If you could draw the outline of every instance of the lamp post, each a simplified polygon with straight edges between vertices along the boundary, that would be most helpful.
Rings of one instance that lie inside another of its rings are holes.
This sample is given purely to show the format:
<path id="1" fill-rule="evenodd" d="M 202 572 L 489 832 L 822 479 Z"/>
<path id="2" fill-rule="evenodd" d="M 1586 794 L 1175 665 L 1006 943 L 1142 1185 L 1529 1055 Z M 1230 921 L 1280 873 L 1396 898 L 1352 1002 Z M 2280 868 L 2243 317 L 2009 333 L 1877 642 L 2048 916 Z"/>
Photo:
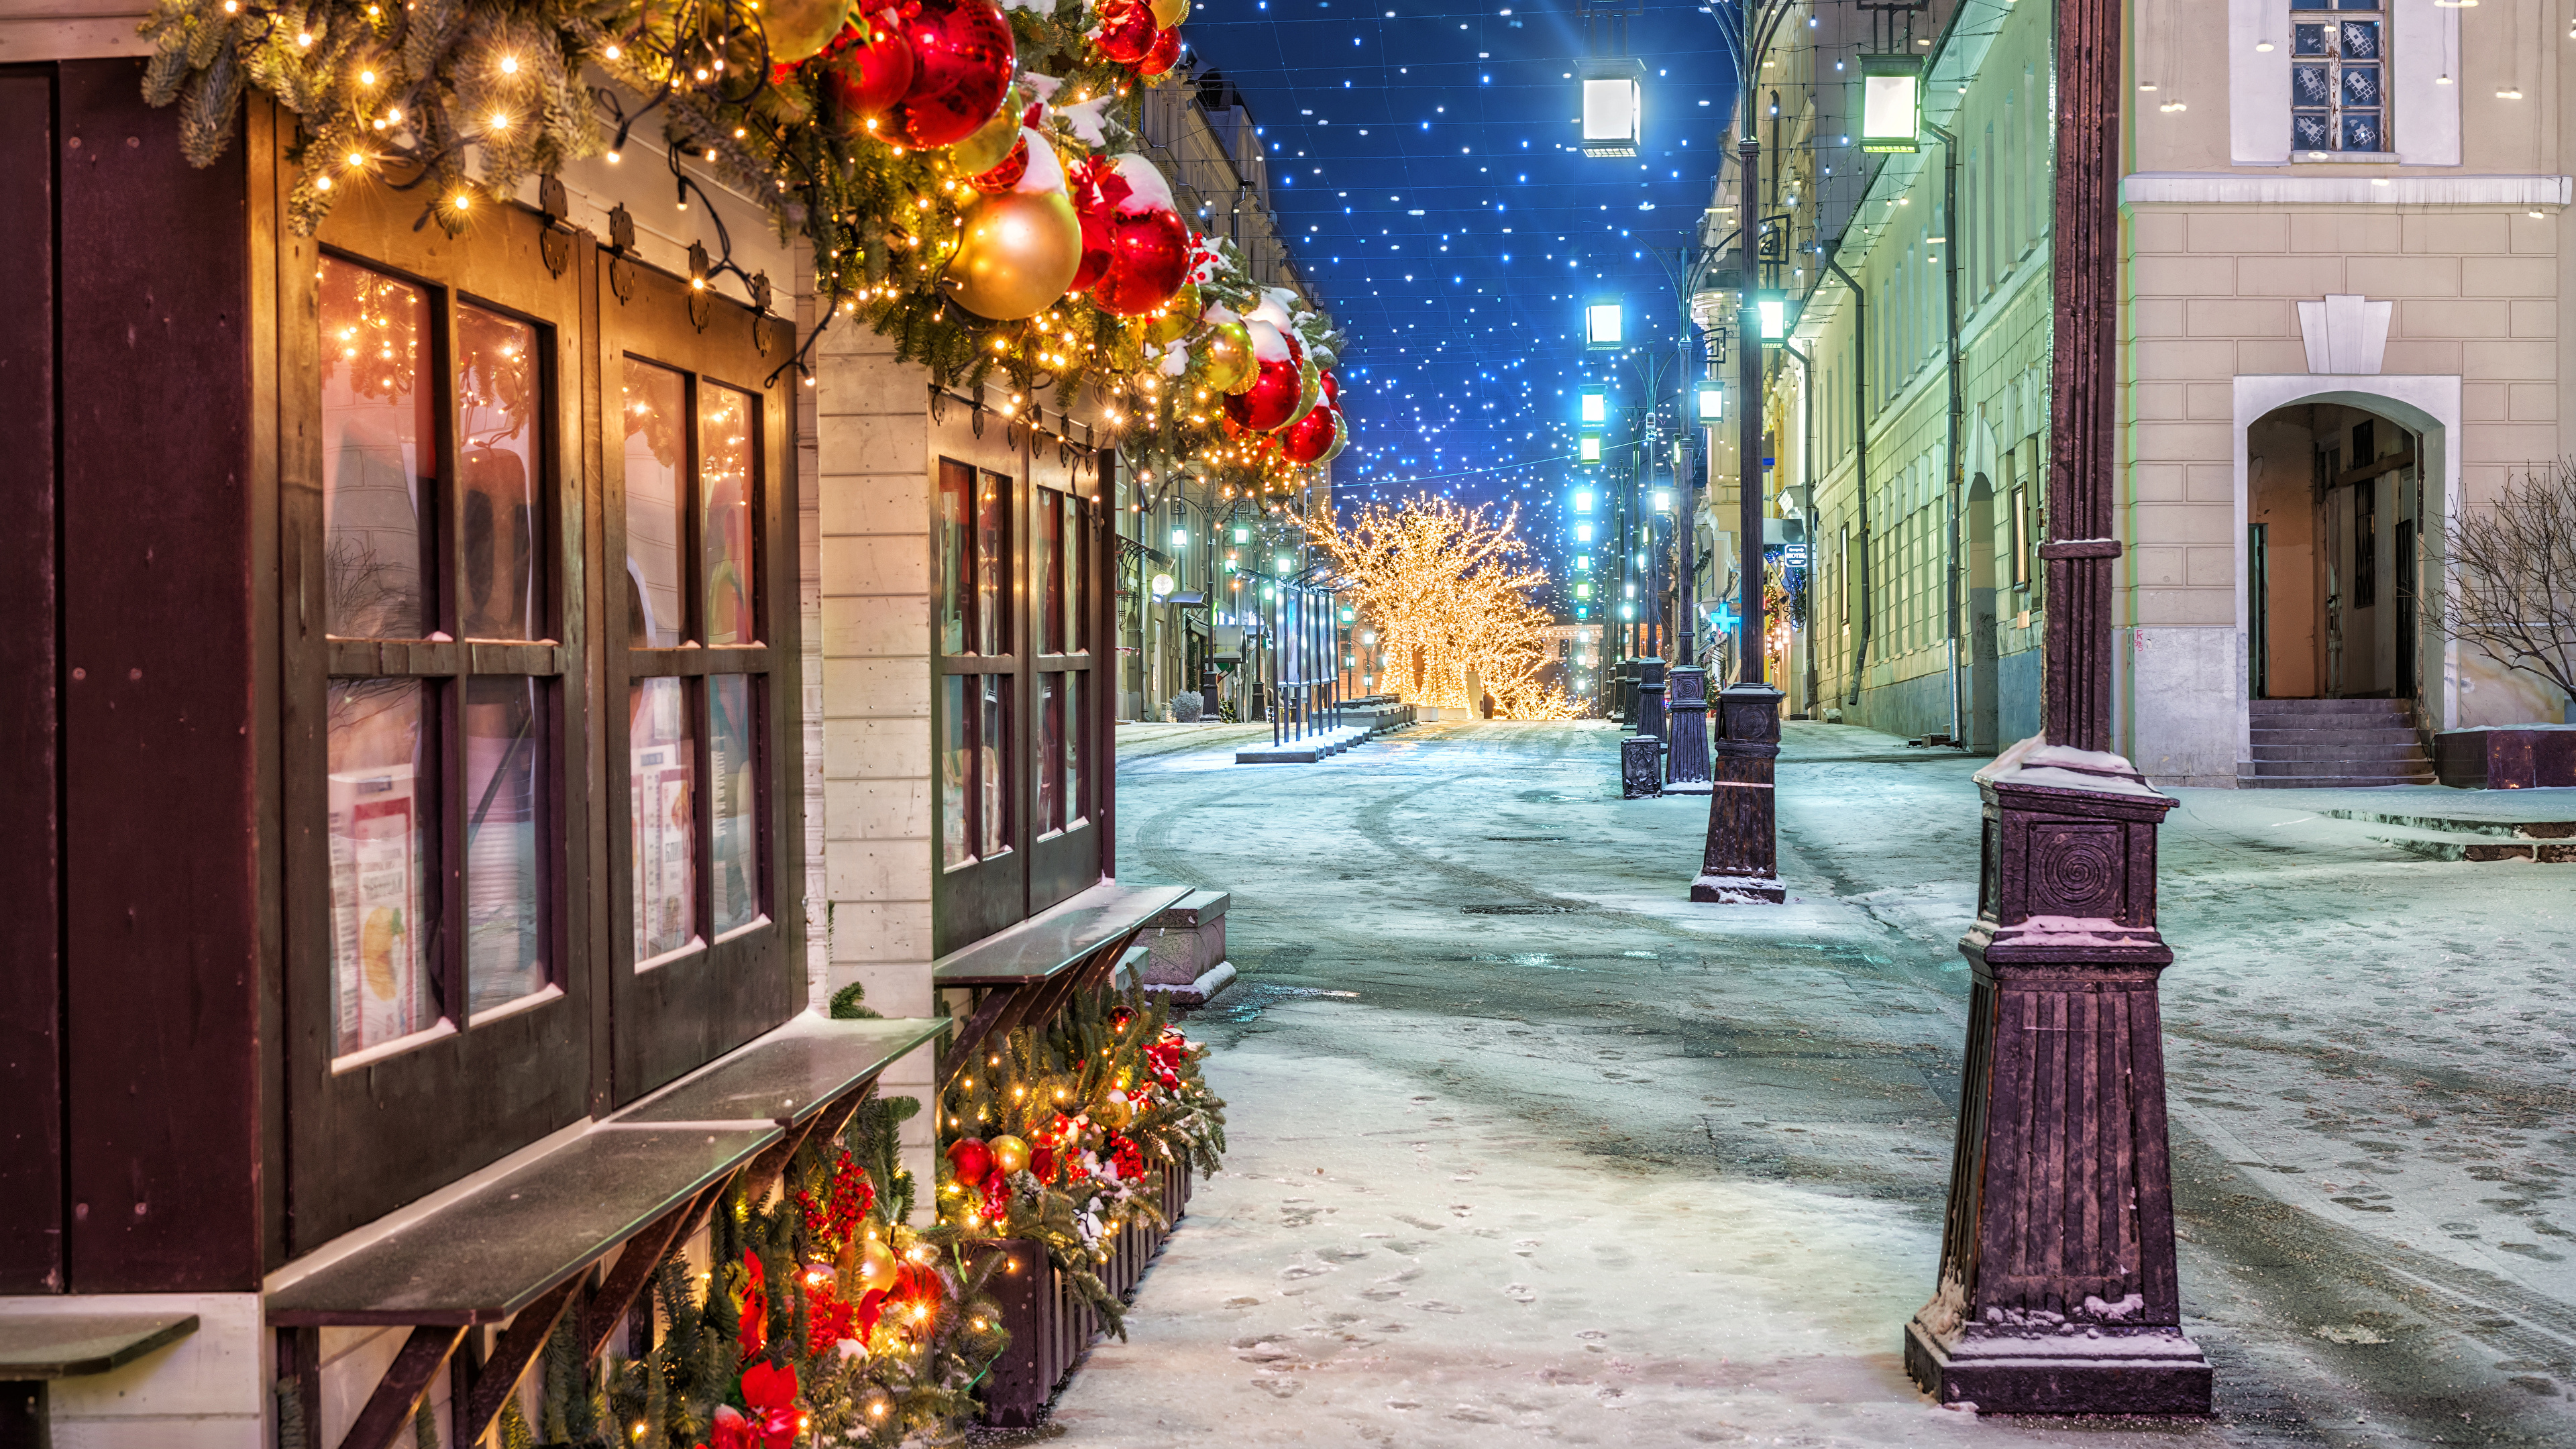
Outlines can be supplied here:
<path id="1" fill-rule="evenodd" d="M 1780 0 L 1739 0 L 1739 34 L 1738 245 L 1742 268 L 1738 318 L 1739 583 L 1736 679 L 1718 693 L 1709 825 L 1701 870 L 1689 893 L 1694 902 L 1781 903 L 1787 896 L 1777 874 L 1775 785 L 1782 694 L 1763 679 L 1761 406 L 1764 348 L 1786 311 L 1766 312 L 1759 307 L 1761 226 L 1755 182 L 1759 164 L 1755 95 L 1760 55 L 1787 6 Z"/>
<path id="2" fill-rule="evenodd" d="M 2052 390 L 2042 735 L 2018 743 L 1977 774 L 1984 820 L 1978 919 L 1960 945 L 1974 969 L 1962 1093 L 1937 1291 L 1907 1326 L 1908 1372 L 1941 1402 L 1975 1402 L 1985 1412 L 2207 1415 L 2212 1367 L 2181 1329 L 2157 984 L 2172 955 L 2155 924 L 2156 830 L 2173 801 L 2109 748 L 2114 568 L 2114 425 L 2122 11 L 2118 0 L 2055 0 L 2056 128 Z"/>

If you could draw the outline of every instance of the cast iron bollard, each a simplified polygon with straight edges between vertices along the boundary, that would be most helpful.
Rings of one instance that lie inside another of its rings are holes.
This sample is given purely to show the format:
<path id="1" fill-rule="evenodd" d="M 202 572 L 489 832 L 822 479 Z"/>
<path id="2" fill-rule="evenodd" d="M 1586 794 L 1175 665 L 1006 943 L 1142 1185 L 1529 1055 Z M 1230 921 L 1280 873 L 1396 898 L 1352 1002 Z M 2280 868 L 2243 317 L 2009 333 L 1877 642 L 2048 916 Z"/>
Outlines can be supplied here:
<path id="1" fill-rule="evenodd" d="M 1701 873 L 1692 883 L 1690 900 L 1711 903 L 1781 903 L 1787 898 L 1777 872 L 1775 774 L 1781 726 L 1778 705 L 1783 693 L 1765 683 L 1729 685 L 1719 693 L 1710 823 Z"/>
<path id="2" fill-rule="evenodd" d="M 2155 927 L 2155 830 L 2175 801 L 2158 793 L 2119 756 L 2052 746 L 2034 736 L 1980 771 L 1985 841 L 1979 919 L 1960 946 L 1975 969 L 1962 1095 L 1938 1291 L 1907 1327 L 1908 1372 L 1942 1402 L 1973 1402 L 1984 1412 L 2199 1414 L 2209 1412 L 2212 1368 L 2180 1328 L 2157 981 L 2172 955 Z"/>
<path id="3" fill-rule="evenodd" d="M 1686 786 L 1700 787 L 1690 793 L 1703 793 L 1712 779 L 1707 724 L 1707 670 L 1692 665 L 1670 669 L 1666 699 L 1668 718 L 1667 791 Z"/>
<path id="4" fill-rule="evenodd" d="M 1635 734 L 1655 737 L 1660 744 L 1665 736 L 1665 663 L 1661 658 L 1647 657 L 1638 661 L 1639 669 Z"/>
<path id="5" fill-rule="evenodd" d="M 1661 742 L 1649 735 L 1630 735 L 1621 739 L 1622 786 L 1624 799 L 1651 798 L 1661 794 Z"/>

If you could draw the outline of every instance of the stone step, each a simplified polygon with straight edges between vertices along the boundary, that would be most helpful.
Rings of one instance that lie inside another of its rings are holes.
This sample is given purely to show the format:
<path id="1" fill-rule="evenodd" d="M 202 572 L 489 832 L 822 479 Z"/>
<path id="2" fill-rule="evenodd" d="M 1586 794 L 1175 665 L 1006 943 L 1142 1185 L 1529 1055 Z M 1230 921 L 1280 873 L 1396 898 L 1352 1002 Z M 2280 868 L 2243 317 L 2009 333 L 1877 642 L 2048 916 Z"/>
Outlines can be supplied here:
<path id="1" fill-rule="evenodd" d="M 2400 785 L 2429 785 L 2437 783 L 2436 777 L 2428 772 L 2421 774 L 2399 775 L 2329 775 L 2309 776 L 2259 775 L 2240 777 L 2239 785 L 2244 788 L 2279 789 L 2312 789 L 2367 788 Z"/>
<path id="2" fill-rule="evenodd" d="M 2370 726 L 2354 726 L 2342 728 L 2308 729 L 2253 728 L 2248 734 L 2252 743 L 2285 743 L 2314 740 L 2339 740 L 2357 743 L 2380 744 L 2403 744 L 2420 747 L 2420 737 L 2414 730 L 2406 728 Z"/>
<path id="3" fill-rule="evenodd" d="M 2366 763 L 2388 763 L 2431 769 L 2430 763 L 2418 747 L 2411 742 L 2399 744 L 2371 744 L 2331 741 L 2295 741 L 2266 743 L 2258 741 L 2252 748 L 2251 757 L 2257 761 L 2346 761 Z"/>
<path id="4" fill-rule="evenodd" d="M 2432 767 L 2419 761 L 2389 760 L 2287 759 L 2257 759 L 2250 762 L 2253 775 L 2264 778 L 2285 777 L 2385 776 L 2432 779 Z"/>
<path id="5" fill-rule="evenodd" d="M 2404 717 L 2411 712 L 2406 701 L 2375 699 L 2339 699 L 2297 700 L 2267 699 L 2249 701 L 2250 714 L 2257 719 L 2277 717 L 2306 718 L 2382 714 Z"/>

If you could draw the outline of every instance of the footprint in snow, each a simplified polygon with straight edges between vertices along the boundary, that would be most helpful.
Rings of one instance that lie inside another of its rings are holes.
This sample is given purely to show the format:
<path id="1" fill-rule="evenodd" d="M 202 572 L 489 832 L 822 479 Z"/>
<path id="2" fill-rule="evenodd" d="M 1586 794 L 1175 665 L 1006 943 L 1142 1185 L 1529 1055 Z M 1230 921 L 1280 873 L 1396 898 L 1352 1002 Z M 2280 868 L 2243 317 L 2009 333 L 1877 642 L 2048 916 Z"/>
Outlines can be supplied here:
<path id="1" fill-rule="evenodd" d="M 1281 1399 L 1291 1398 L 1302 1390 L 1304 1386 L 1302 1381 L 1289 1378 L 1256 1378 L 1251 1381 L 1258 1387 Z"/>

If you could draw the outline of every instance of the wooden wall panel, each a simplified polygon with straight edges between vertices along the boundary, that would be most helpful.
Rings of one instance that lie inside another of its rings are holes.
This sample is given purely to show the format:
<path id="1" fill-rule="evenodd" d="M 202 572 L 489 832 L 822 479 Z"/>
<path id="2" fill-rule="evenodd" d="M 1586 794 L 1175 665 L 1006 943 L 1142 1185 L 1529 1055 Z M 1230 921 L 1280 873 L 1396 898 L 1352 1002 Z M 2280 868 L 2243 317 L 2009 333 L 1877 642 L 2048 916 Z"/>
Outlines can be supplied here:
<path id="1" fill-rule="evenodd" d="M 62 1102 L 59 1071 L 61 966 L 58 867 L 57 455 L 54 429 L 53 84 L 49 69 L 0 73 L 0 256 L 10 260 L 0 271 L 0 436 L 9 440 L 0 469 L 0 572 L 0 761 L 0 841 L 0 898 L 11 905 L 0 917 L 0 1294 L 62 1292 Z"/>
<path id="2" fill-rule="evenodd" d="M 142 104 L 140 60 L 70 63 L 60 69 L 60 212 L 64 903 L 70 1288 L 78 1292 L 239 1290 L 255 1287 L 261 1270 L 256 739 L 252 498 L 248 348 L 250 241 L 243 145 L 201 170 L 180 156 L 176 116 Z"/>

